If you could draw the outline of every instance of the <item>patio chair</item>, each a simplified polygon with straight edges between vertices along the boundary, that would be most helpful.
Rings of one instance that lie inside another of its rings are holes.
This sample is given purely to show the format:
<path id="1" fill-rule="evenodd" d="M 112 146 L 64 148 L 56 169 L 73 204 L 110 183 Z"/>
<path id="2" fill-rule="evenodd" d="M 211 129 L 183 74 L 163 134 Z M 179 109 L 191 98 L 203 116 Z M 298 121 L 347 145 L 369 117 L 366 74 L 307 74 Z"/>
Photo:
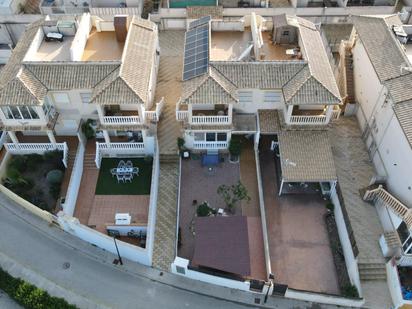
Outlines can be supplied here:
<path id="1" fill-rule="evenodd" d="M 118 175 L 116 175 L 118 183 L 123 182 L 125 182 L 125 176 L 123 175 L 116 174 Z"/>
<path id="2" fill-rule="evenodd" d="M 117 174 L 116 168 L 114 168 L 110 169 L 110 170 L 112 177 L 116 176 Z"/>
<path id="3" fill-rule="evenodd" d="M 131 174 L 125 174 L 123 180 L 124 178 L 124 182 L 130 182 L 131 184 L 133 177 L 133 175 Z"/>
<path id="4" fill-rule="evenodd" d="M 133 167 L 133 163 L 129 160 L 127 161 L 126 162 L 126 167 L 128 168 L 132 168 Z"/>
<path id="5" fill-rule="evenodd" d="M 132 174 L 137 175 L 135 176 L 139 176 L 139 168 L 135 167 L 133 167 Z"/>

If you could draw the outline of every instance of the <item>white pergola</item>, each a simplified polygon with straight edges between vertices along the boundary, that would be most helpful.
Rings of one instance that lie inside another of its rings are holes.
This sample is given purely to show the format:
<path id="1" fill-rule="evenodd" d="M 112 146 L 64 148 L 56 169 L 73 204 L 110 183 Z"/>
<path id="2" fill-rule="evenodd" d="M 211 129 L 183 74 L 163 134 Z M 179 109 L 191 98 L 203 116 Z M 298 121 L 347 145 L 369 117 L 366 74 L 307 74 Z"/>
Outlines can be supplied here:
<path id="1" fill-rule="evenodd" d="M 290 130 L 292 131 L 283 131 L 278 135 L 279 139 L 279 148 L 282 174 L 279 195 L 281 195 L 284 183 L 297 182 L 330 182 L 332 191 L 336 185 L 337 179 L 335 166 L 332 152 L 327 131 Z"/>

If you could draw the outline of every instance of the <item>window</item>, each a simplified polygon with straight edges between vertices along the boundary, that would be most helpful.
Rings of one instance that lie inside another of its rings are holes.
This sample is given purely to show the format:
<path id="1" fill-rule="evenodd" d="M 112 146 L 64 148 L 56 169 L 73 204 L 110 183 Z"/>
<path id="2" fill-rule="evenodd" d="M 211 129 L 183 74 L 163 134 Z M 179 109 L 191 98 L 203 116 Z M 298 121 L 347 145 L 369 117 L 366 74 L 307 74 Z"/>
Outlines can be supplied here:
<path id="1" fill-rule="evenodd" d="M 44 100 L 44 102 L 42 106 L 44 113 L 46 116 L 49 115 L 49 114 L 54 112 L 54 108 L 47 97 Z"/>
<path id="2" fill-rule="evenodd" d="M 280 102 L 281 98 L 281 94 L 280 91 L 264 91 L 264 97 L 263 99 L 264 103 L 276 103 Z"/>
<path id="3" fill-rule="evenodd" d="M 80 93 L 80 95 L 82 103 L 88 104 L 89 102 L 90 104 L 92 94 L 90 93 Z"/>
<path id="4" fill-rule="evenodd" d="M 180 274 L 183 274 L 184 276 L 185 272 L 185 268 L 180 266 L 176 266 L 176 272 Z"/>
<path id="5" fill-rule="evenodd" d="M 205 135 L 202 131 L 202 133 L 194 133 L 194 140 L 197 141 L 204 141 L 205 139 Z"/>
<path id="6" fill-rule="evenodd" d="M 252 102 L 253 96 L 253 92 L 251 91 L 239 91 L 238 93 L 239 103 L 248 104 Z"/>
<path id="7" fill-rule="evenodd" d="M 227 140 L 227 133 L 217 133 L 217 141 L 221 141 L 226 142 Z"/>
<path id="8" fill-rule="evenodd" d="M 214 133 L 206 133 L 206 141 L 208 142 L 212 142 L 216 141 L 216 134 Z"/>
<path id="9" fill-rule="evenodd" d="M 288 36 L 289 34 L 289 30 L 286 30 L 282 32 L 283 37 L 284 36 Z"/>
<path id="10" fill-rule="evenodd" d="M 24 119 L 26 120 L 39 119 L 39 117 L 37 113 L 33 107 L 21 106 L 4 106 L 1 108 L 7 120 L 8 119 Z"/>
<path id="11" fill-rule="evenodd" d="M 61 92 L 63 93 L 52 93 L 54 101 L 58 104 L 66 104 L 70 103 L 70 100 L 68 95 L 69 94 Z"/>

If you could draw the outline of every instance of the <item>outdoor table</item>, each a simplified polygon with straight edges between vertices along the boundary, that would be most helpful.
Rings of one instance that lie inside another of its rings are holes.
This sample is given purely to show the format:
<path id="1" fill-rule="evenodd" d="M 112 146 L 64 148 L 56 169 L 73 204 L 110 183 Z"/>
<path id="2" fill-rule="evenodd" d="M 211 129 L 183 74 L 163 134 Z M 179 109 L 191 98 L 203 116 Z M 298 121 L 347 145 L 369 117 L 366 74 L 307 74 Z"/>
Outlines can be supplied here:
<path id="1" fill-rule="evenodd" d="M 131 167 L 119 167 L 121 168 L 116 168 L 115 170 L 117 174 L 131 174 L 133 172 L 133 168 Z"/>

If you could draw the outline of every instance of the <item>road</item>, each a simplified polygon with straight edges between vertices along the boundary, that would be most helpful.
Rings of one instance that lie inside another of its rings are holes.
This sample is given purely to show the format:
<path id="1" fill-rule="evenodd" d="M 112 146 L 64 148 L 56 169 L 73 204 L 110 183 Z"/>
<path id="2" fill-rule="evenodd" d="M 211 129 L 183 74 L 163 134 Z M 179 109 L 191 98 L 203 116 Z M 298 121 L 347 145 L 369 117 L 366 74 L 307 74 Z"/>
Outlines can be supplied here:
<path id="1" fill-rule="evenodd" d="M 20 209 L 0 193 L 0 264 L 16 272 L 21 272 L 22 277 L 29 278 L 31 282 L 50 291 L 50 283 L 57 286 L 51 289 L 51 294 L 66 296 L 72 302 L 83 308 L 173 308 L 250 308 L 255 306 L 241 304 L 220 299 L 203 295 L 217 287 L 196 281 L 189 281 L 191 285 L 199 286 L 199 293 L 195 293 L 151 278 L 148 274 L 162 275 L 163 280 L 176 280 L 176 285 L 180 285 L 179 280 L 188 280 L 179 276 L 168 274 L 160 274 L 156 270 L 126 261 L 126 266 L 113 266 L 111 262 L 113 257 L 108 253 L 85 243 L 57 228 Z M 319 306 L 280 298 L 281 299 L 270 299 L 273 308 L 328 308 Z M 254 300 L 250 293 L 227 289 L 229 295 L 235 295 L 239 302 L 248 300 L 249 304 Z M 9 262 L 4 262 L 6 257 L 10 258 Z M 18 263 L 12 267 L 10 263 Z M 138 269 L 142 275 L 136 274 Z M 101 255 L 96 255 L 94 250 Z"/>

